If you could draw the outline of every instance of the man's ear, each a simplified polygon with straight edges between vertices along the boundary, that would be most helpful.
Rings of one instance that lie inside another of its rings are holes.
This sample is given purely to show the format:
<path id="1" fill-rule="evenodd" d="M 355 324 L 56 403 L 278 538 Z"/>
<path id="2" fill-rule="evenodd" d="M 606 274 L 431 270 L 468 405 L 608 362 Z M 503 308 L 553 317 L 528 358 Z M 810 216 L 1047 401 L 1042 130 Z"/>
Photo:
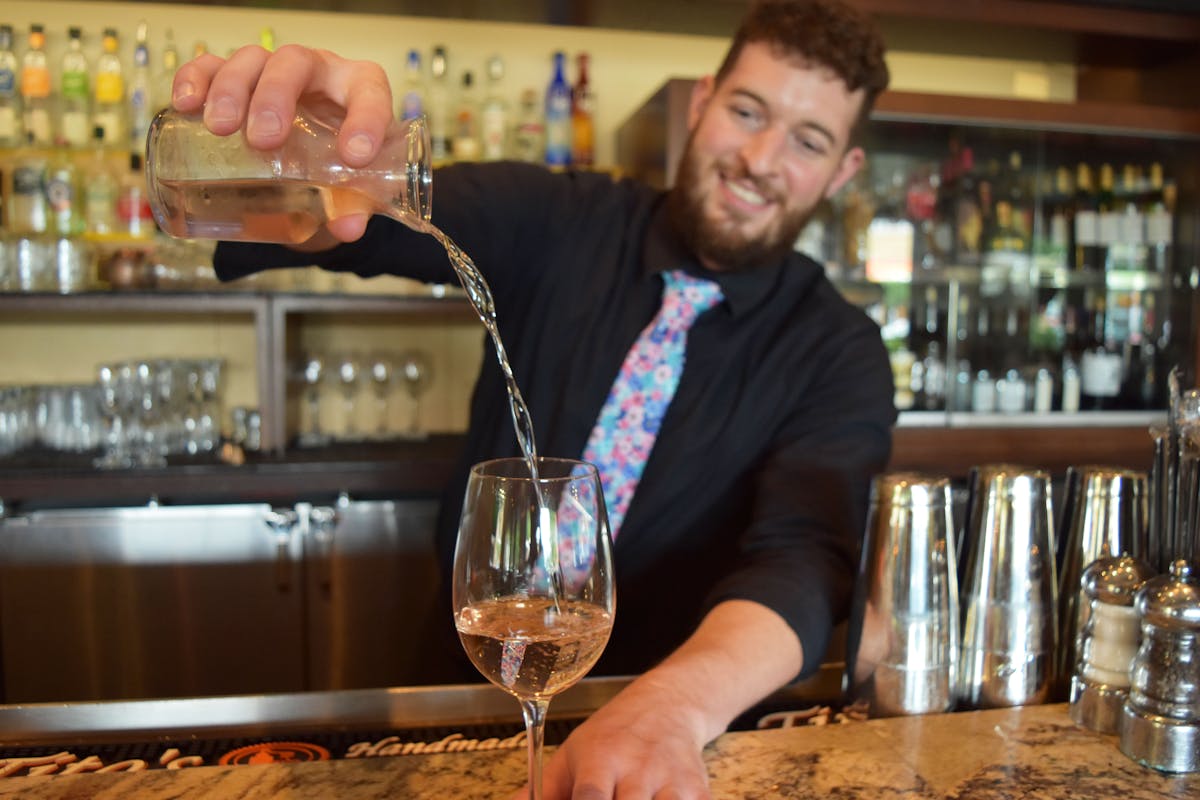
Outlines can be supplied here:
<path id="1" fill-rule="evenodd" d="M 846 183 L 850 181 L 865 162 L 865 154 L 862 148 L 857 146 L 849 148 L 843 156 L 824 194 L 825 198 L 830 198 L 838 192 Z"/>
<path id="2" fill-rule="evenodd" d="M 701 78 L 693 84 L 689 103 L 688 116 L 688 128 L 689 132 L 695 129 L 713 94 L 715 87 L 714 77 L 710 75 Z"/>

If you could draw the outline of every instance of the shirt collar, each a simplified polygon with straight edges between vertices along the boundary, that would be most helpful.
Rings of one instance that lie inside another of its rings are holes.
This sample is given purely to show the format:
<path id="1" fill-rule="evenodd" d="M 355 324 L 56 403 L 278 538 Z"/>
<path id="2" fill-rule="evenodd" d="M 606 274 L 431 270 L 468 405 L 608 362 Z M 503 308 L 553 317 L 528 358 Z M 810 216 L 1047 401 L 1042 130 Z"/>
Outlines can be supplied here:
<path id="1" fill-rule="evenodd" d="M 769 266 L 740 272 L 715 272 L 704 267 L 692 253 L 688 251 L 670 219 L 667 209 L 666 195 L 662 196 L 653 213 L 643 245 L 642 268 L 644 276 L 654 276 L 671 269 L 681 269 L 694 276 L 714 281 L 721 288 L 725 304 L 734 318 L 739 317 L 764 302 L 778 288 L 787 259 Z"/>

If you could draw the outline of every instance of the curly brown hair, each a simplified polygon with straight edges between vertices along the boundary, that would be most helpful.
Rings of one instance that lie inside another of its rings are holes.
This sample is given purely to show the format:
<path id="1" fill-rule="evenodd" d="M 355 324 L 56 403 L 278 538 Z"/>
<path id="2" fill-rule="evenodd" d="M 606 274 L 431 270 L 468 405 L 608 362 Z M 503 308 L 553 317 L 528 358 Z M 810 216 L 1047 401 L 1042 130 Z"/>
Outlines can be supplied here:
<path id="1" fill-rule="evenodd" d="M 875 22 L 869 15 L 838 0 L 757 0 L 743 19 L 716 75 L 716 83 L 720 82 L 734 66 L 746 43 L 767 42 L 778 54 L 793 55 L 808 63 L 826 67 L 843 80 L 851 91 L 862 89 L 865 95 L 860 121 L 868 115 L 876 99 L 887 87 L 890 77 L 885 60 L 885 44 Z"/>

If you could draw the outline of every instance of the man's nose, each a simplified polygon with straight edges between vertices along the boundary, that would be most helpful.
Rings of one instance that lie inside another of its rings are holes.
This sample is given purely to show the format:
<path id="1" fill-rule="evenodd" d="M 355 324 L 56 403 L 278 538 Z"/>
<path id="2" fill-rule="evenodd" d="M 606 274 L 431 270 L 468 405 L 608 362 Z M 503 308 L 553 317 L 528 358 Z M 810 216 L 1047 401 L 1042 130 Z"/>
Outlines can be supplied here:
<path id="1" fill-rule="evenodd" d="M 785 142 L 785 133 L 775 126 L 766 126 L 749 137 L 740 149 L 740 154 L 749 172 L 756 175 L 769 174 L 775 170 L 781 155 Z"/>

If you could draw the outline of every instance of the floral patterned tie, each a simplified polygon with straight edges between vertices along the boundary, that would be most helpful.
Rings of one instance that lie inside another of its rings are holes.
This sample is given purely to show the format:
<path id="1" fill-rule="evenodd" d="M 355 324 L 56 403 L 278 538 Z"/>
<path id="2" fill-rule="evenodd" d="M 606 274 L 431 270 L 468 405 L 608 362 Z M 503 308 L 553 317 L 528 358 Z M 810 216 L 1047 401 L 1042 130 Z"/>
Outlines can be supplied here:
<path id="1" fill-rule="evenodd" d="M 701 313 L 722 300 L 722 292 L 716 283 L 675 270 L 663 273 L 664 287 L 660 310 L 634 343 L 625 359 L 589 438 L 582 458 L 598 466 L 604 493 L 612 538 L 616 537 L 660 428 L 662 420 L 677 388 L 684 365 L 687 330 Z"/>

